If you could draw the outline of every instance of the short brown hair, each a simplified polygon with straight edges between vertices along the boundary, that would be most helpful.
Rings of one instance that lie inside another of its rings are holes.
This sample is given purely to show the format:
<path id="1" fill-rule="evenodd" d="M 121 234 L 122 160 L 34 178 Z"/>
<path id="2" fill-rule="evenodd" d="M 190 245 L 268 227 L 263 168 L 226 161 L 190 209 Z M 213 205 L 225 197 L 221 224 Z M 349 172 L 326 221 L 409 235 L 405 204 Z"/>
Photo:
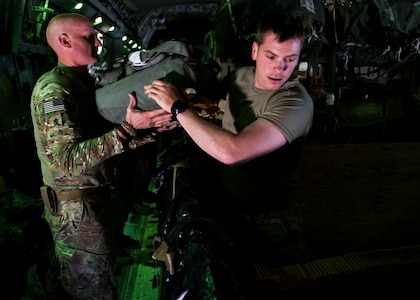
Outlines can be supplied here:
<path id="1" fill-rule="evenodd" d="M 255 40 L 260 46 L 264 41 L 264 37 L 267 32 L 271 31 L 277 35 L 277 39 L 281 42 L 293 38 L 298 38 L 303 41 L 304 36 L 304 32 L 302 24 L 299 18 L 294 16 L 287 15 L 276 13 L 271 13 L 273 14 L 266 15 L 258 25 L 256 34 L 255 35 Z"/>

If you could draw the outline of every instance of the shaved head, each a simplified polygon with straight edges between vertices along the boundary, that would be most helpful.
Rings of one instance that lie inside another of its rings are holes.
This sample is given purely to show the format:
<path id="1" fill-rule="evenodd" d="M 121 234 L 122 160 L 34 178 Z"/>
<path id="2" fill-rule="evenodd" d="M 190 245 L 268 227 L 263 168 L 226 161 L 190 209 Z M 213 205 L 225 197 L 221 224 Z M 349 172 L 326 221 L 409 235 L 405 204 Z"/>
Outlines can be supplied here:
<path id="1" fill-rule="evenodd" d="M 95 63 L 98 61 L 98 47 L 103 45 L 97 36 L 98 32 L 94 27 L 91 21 L 83 15 L 75 13 L 64 13 L 56 16 L 51 19 L 46 29 L 46 39 L 48 44 L 57 55 L 58 61 L 68 66 L 82 66 Z"/>
<path id="2" fill-rule="evenodd" d="M 82 15 L 75 13 L 63 13 L 65 14 L 60 14 L 52 18 L 49 23 L 46 30 L 46 39 L 49 46 L 56 52 L 59 43 L 58 38 L 60 34 L 64 33 L 66 34 L 73 31 L 75 27 L 75 23 L 84 22 L 91 22 L 88 18 Z"/>

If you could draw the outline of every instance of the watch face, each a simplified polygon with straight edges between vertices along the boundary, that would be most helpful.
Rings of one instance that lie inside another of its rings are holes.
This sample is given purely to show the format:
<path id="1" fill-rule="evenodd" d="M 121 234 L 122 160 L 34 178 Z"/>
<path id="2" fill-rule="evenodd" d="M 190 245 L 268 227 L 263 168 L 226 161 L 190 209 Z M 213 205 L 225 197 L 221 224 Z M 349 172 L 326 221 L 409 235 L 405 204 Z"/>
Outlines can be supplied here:
<path id="1" fill-rule="evenodd" d="M 175 101 L 172 106 L 171 108 L 171 112 L 175 118 L 179 113 L 185 112 L 184 111 L 189 108 L 189 106 L 184 100 L 180 99 L 176 101 Z"/>

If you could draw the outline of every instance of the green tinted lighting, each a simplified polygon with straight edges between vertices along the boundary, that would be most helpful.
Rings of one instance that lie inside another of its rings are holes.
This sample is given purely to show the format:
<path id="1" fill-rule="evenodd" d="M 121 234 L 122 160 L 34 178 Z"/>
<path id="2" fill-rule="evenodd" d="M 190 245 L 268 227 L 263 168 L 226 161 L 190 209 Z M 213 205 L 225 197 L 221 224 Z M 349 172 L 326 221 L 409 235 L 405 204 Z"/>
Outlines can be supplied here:
<path id="1" fill-rule="evenodd" d="M 75 10 L 80 10 L 83 6 L 84 4 L 82 2 L 78 2 L 74 7 Z"/>
<path id="2" fill-rule="evenodd" d="M 103 21 L 102 17 L 99 16 L 95 18 L 93 25 L 95 26 L 102 23 Z"/>

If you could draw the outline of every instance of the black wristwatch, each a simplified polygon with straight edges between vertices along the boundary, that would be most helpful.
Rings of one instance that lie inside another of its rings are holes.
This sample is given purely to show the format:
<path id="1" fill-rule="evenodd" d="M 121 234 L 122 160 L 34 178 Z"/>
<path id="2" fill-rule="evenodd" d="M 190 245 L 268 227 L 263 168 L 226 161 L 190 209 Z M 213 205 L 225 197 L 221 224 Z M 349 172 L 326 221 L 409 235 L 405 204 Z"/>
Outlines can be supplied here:
<path id="1" fill-rule="evenodd" d="M 182 99 L 178 99 L 172 104 L 171 108 L 171 112 L 174 118 L 176 119 L 178 114 L 179 114 L 183 112 L 189 108 L 189 106 L 187 102 Z"/>

